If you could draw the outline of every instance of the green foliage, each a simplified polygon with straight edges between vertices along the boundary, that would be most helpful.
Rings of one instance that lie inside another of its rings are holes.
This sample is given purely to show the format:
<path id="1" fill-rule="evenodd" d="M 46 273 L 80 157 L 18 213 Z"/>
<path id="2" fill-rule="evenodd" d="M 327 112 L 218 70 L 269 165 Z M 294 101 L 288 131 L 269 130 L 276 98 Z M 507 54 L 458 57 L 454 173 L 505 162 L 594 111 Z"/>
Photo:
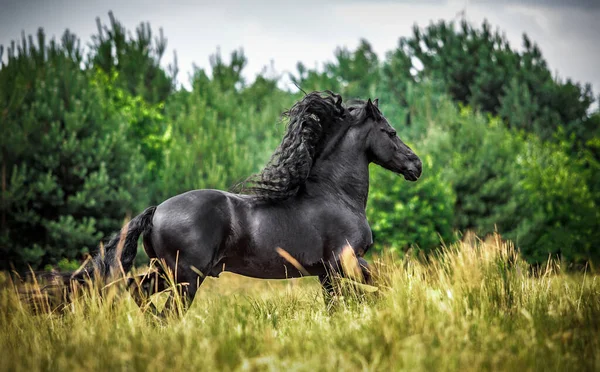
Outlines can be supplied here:
<path id="1" fill-rule="evenodd" d="M 62 258 L 77 259 L 96 246 L 101 237 L 117 229 L 122 219 L 134 206 L 131 191 L 139 187 L 139 170 L 143 168 L 137 146 L 127 141 L 127 127 L 123 118 L 114 111 L 106 109 L 107 99 L 102 90 L 92 83 L 88 74 L 80 69 L 81 52 L 78 41 L 72 34 L 66 32 L 60 45 L 53 41 L 46 43 L 41 29 L 38 35 L 38 46 L 24 40 L 18 50 L 9 49 L 9 62 L 0 69 L 0 76 L 3 135 L 1 139 L 3 184 L 2 194 L 0 248 L 3 270 L 11 262 L 22 268 L 26 263 L 34 266 L 58 263 Z"/>
<path id="2" fill-rule="evenodd" d="M 419 248 L 429 253 L 440 246 L 440 240 L 449 244 L 453 239 L 453 227 L 455 195 L 452 188 L 434 165 L 431 157 L 427 155 L 422 158 L 423 162 L 423 174 L 419 181 L 414 183 L 406 182 L 403 178 L 377 166 L 371 166 L 371 185 L 367 210 L 367 216 L 375 237 L 375 249 L 381 252 L 390 249 L 402 252 L 411 247 Z"/>
<path id="3" fill-rule="evenodd" d="M 414 27 L 413 37 L 401 38 L 399 48 L 389 55 L 388 71 L 404 70 L 400 74 L 416 82 L 431 78 L 443 81 L 451 97 L 458 102 L 495 115 L 501 114 L 509 126 L 529 130 L 547 140 L 551 139 L 559 126 L 563 126 L 568 134 L 574 133 L 579 144 L 583 145 L 597 131 L 589 121 L 588 113 L 594 100 L 590 84 L 583 86 L 569 81 L 563 82 L 553 78 L 552 73 L 536 44 L 531 42 L 527 36 L 523 36 L 523 51 L 519 52 L 512 49 L 504 35 L 499 31 L 492 31 L 491 26 L 485 21 L 479 29 L 464 21 L 457 25 L 453 22 L 440 21 L 425 28 Z"/>
<path id="4" fill-rule="evenodd" d="M 192 92 L 181 90 L 166 103 L 166 114 L 172 124 L 171 141 L 166 150 L 165 163 L 158 180 L 160 198 L 166 198 L 191 189 L 204 188 L 228 189 L 243 180 L 251 174 L 260 170 L 278 144 L 283 133 L 283 125 L 276 126 L 279 115 L 294 102 L 289 94 L 278 90 L 276 82 L 261 76 L 251 85 L 245 88 L 242 80 L 240 68 L 245 64 L 245 57 L 240 53 L 232 53 L 231 64 L 225 64 L 218 54 L 212 58 L 212 76 L 208 77 L 203 70 L 197 70 L 192 79 Z"/>
<path id="5" fill-rule="evenodd" d="M 103 91 L 106 98 L 103 108 L 116 116 L 120 116 L 126 125 L 127 131 L 127 138 L 133 143 L 139 144 L 146 166 L 146 178 L 145 182 L 150 183 L 158 176 L 159 170 L 163 168 L 165 148 L 169 145 L 171 129 L 163 114 L 164 103 L 152 104 L 147 102 L 140 96 L 133 96 L 126 91 L 118 87 L 118 73 L 114 71 L 109 75 L 98 69 L 93 69 L 92 73 L 91 84 L 98 89 Z"/>
<path id="6" fill-rule="evenodd" d="M 567 262 L 581 262 L 597 258 L 598 253 L 593 247 L 600 243 L 596 227 L 599 216 L 593 196 L 589 189 L 590 173 L 585 170 L 584 162 L 570 157 L 561 146 L 546 143 L 530 135 L 526 136 L 505 128 L 497 118 L 485 118 L 464 107 L 453 122 L 431 129 L 425 144 L 426 151 L 440 161 L 443 179 L 450 184 L 456 192 L 455 219 L 454 227 L 460 231 L 473 230 L 482 235 L 498 231 L 508 238 L 513 240 L 531 262 L 544 262 L 550 254 L 558 255 Z"/>
<path id="7" fill-rule="evenodd" d="M 600 259 L 600 253 L 597 248 L 600 243 L 600 233 L 597 228 L 600 220 L 600 210 L 588 186 L 589 176 L 579 160 L 571 158 L 559 145 L 545 144 L 538 139 L 530 136 L 526 138 L 525 150 L 515 160 L 515 167 L 519 172 L 518 194 L 514 196 L 519 206 L 517 213 L 522 221 L 509 236 L 522 248 L 524 253 L 531 261 L 542 262 L 546 260 L 549 254 L 557 255 L 567 262 L 582 264 L 587 261 Z"/>
<path id="8" fill-rule="evenodd" d="M 297 71 L 297 75 L 291 75 L 290 78 L 292 82 L 306 92 L 329 90 L 336 92 L 340 92 L 340 85 L 338 81 L 327 72 L 323 72 L 312 69 L 308 69 L 302 62 L 298 62 L 296 67 Z"/>
<path id="9" fill-rule="evenodd" d="M 331 63 L 326 66 L 326 70 L 330 75 L 335 77 L 340 84 L 339 92 L 345 97 L 350 98 L 361 98 L 374 96 L 376 93 L 376 89 L 380 81 L 380 71 L 379 60 L 368 41 L 362 39 L 359 45 L 355 51 L 350 51 L 346 48 L 338 48 L 335 53 L 336 59 L 335 63 Z"/>
<path id="10" fill-rule="evenodd" d="M 467 108 L 463 108 L 460 113 L 453 114 L 452 121 L 447 123 L 442 118 L 438 120 L 441 124 L 437 127 L 432 127 L 426 140 L 426 151 L 439 161 L 445 180 L 451 184 L 456 193 L 455 218 L 454 227 L 461 231 L 475 229 L 481 235 L 493 232 L 496 228 L 503 233 L 512 226 L 516 206 L 512 199 L 514 192 L 515 180 L 513 174 L 515 157 L 519 154 L 521 142 L 515 140 L 498 122 L 493 120 L 488 124 L 487 119 L 480 115 L 475 114 Z"/>
<path id="11" fill-rule="evenodd" d="M 151 104 L 157 104 L 165 101 L 174 90 L 176 76 L 178 72 L 176 56 L 172 65 L 170 65 L 167 72 L 159 65 L 166 49 L 167 42 L 161 28 L 158 36 L 153 40 L 152 30 L 149 23 L 142 23 L 135 29 L 135 37 L 109 12 L 110 27 L 102 24 L 99 18 L 95 19 L 98 27 L 97 34 L 93 35 L 88 64 L 108 74 L 117 73 L 115 81 L 116 86 L 135 96 L 140 96 L 147 102 Z"/>
<path id="12" fill-rule="evenodd" d="M 308 70 L 302 63 L 298 63 L 297 68 L 297 76 L 292 75 L 291 79 L 294 83 L 307 92 L 315 90 L 330 90 L 340 94 L 344 97 L 349 98 L 362 98 L 376 95 L 377 87 L 381 79 L 379 60 L 368 41 L 362 39 L 359 45 L 355 51 L 351 51 L 346 48 L 337 48 L 335 52 L 335 61 L 325 64 L 323 73 L 313 70 Z"/>
<path id="13" fill-rule="evenodd" d="M 155 38 L 149 24 L 141 24 L 132 35 L 109 12 L 109 25 L 99 24 L 85 58 L 77 38 L 67 31 L 60 42 L 47 42 L 40 30 L 35 46 L 32 38 L 8 49 L 8 61 L 0 70 L 0 100 L 2 196 L 0 207 L 0 244 L 1 265 L 70 267 L 112 230 L 117 230 L 126 214 L 190 189 L 206 188 L 229 189 L 262 167 L 277 146 L 285 129 L 278 115 L 302 96 L 279 88 L 279 79 L 259 75 L 250 83 L 243 77 L 247 61 L 242 51 L 234 51 L 227 61 L 218 52 L 210 57 L 211 73 L 197 68 L 191 78 L 191 91 L 176 86 L 177 65 L 161 66 L 167 42 L 161 31 Z M 422 29 L 415 26 L 413 37 L 399 39 L 399 46 L 380 60 L 367 40 L 361 40 L 357 49 L 337 48 L 333 60 L 316 70 L 299 64 L 291 80 L 307 91 L 329 89 L 349 98 L 380 98 L 380 108 L 405 141 L 412 143 L 424 162 L 424 176 L 414 184 L 374 166 L 368 216 L 376 236 L 375 247 L 403 251 L 413 246 L 428 252 L 442 240 L 451 241 L 456 233 L 473 230 L 483 235 L 495 231 L 515 241 L 530 262 L 542 262 L 550 253 L 575 264 L 598 259 L 600 240 L 598 206 L 600 202 L 600 112 L 591 110 L 593 99 L 590 87 L 554 79 L 538 47 L 524 35 L 522 51 L 513 50 L 503 35 L 485 23 L 479 29 L 467 23 L 440 22 Z"/>

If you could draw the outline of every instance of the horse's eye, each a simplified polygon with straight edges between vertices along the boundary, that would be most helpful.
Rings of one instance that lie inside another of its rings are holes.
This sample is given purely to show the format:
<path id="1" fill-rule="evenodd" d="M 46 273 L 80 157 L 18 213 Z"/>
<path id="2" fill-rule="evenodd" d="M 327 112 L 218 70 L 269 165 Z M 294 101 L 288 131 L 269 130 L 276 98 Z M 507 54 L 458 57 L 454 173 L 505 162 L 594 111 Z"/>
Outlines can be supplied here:
<path id="1" fill-rule="evenodd" d="M 391 131 L 387 132 L 391 139 L 392 138 L 396 137 L 397 132 L 395 131 Z"/>

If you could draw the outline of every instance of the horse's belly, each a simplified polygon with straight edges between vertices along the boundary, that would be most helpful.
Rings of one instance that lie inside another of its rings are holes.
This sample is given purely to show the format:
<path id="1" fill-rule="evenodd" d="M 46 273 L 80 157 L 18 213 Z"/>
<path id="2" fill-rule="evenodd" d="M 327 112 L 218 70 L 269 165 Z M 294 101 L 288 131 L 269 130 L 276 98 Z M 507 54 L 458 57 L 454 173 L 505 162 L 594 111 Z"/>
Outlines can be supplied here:
<path id="1" fill-rule="evenodd" d="M 270 279 L 277 279 L 296 278 L 309 275 L 320 275 L 322 270 L 323 264 L 322 247 L 312 244 L 313 249 L 294 249 L 290 247 L 286 250 L 277 246 L 271 249 L 244 248 L 235 250 L 224 256 L 214 268 L 215 273 L 226 271 L 257 278 Z"/>
<path id="2" fill-rule="evenodd" d="M 233 259 L 229 260 L 224 260 L 217 265 L 211 273 L 211 275 L 218 276 L 221 272 L 225 271 L 250 277 L 262 279 L 283 279 L 296 278 L 309 275 L 315 275 L 317 274 L 308 273 L 308 271 L 296 268 L 292 264 L 279 261 L 275 262 L 261 262 L 250 260 L 240 260 Z"/>

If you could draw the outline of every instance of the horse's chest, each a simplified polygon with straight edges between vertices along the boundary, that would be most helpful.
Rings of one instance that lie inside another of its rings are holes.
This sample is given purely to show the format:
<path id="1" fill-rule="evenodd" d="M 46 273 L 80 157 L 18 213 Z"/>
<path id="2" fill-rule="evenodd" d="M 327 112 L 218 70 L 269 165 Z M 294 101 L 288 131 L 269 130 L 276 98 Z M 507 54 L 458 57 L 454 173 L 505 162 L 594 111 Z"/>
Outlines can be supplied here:
<path id="1" fill-rule="evenodd" d="M 371 245 L 373 244 L 372 232 L 369 226 L 365 223 L 364 225 L 357 227 L 356 234 L 353 236 L 353 240 L 348 241 L 358 256 L 363 256 Z"/>
<path id="2" fill-rule="evenodd" d="M 347 246 L 351 246 L 358 256 L 362 256 L 373 243 L 372 232 L 366 218 L 360 218 L 360 215 L 352 218 L 346 218 L 332 219 L 328 225 L 326 233 L 327 238 L 325 250 L 329 252 L 337 252 Z"/>

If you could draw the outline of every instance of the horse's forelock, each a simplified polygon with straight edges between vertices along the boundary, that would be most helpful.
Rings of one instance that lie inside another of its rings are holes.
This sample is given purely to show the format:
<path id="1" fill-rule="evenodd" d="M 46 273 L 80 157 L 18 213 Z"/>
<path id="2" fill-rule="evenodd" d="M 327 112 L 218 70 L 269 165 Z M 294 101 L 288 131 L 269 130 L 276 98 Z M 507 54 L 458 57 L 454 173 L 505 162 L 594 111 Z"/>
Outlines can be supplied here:
<path id="1" fill-rule="evenodd" d="M 367 109 L 368 101 L 359 99 L 352 99 L 346 103 L 346 107 L 348 111 L 353 117 L 355 123 L 359 123 L 365 120 L 367 116 Z M 382 119 L 383 115 L 377 106 L 373 105 L 372 104 L 372 108 L 377 117 L 374 119 Z"/>

